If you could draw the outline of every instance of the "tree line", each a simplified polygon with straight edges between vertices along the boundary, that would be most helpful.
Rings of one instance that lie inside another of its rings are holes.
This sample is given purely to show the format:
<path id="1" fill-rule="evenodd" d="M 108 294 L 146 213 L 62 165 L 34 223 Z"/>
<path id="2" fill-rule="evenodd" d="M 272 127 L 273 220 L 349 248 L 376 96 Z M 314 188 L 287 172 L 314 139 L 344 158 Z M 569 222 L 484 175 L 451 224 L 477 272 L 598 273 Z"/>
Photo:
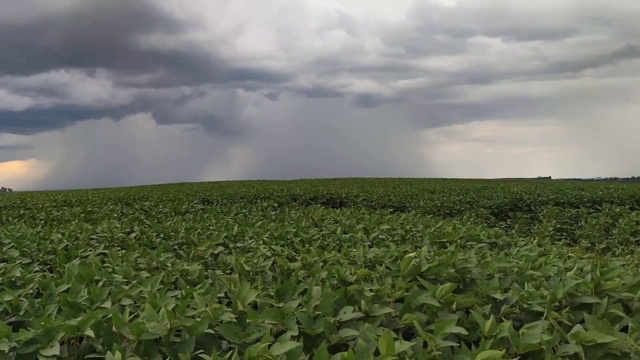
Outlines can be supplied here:
<path id="1" fill-rule="evenodd" d="M 0 193 L 8 193 L 13 192 L 13 189 L 12 188 L 4 187 L 0 187 Z"/>

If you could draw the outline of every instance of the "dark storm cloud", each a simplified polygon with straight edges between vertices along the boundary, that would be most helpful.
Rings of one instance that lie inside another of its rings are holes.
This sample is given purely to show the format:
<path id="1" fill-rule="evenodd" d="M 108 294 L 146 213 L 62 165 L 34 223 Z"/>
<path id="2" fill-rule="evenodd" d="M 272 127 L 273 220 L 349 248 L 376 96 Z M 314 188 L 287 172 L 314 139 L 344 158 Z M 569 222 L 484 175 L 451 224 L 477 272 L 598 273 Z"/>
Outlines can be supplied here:
<path id="1" fill-rule="evenodd" d="M 14 21 L 0 20 L 0 89 L 4 88 L 14 95 L 52 101 L 40 101 L 36 107 L 20 111 L 0 111 L 0 133 L 28 134 L 59 129 L 83 120 L 110 117 L 116 119 L 137 112 L 152 112 L 161 123 L 184 122 L 202 123 L 207 130 L 228 130 L 231 119 L 221 119 L 220 111 L 212 110 L 207 114 L 201 111 L 192 120 L 179 117 L 179 104 L 167 104 L 167 97 L 155 97 L 150 90 L 180 87 L 197 87 L 207 83 L 240 88 L 257 88 L 286 81 L 290 75 L 280 72 L 235 65 L 224 61 L 213 51 L 186 40 L 177 41 L 178 45 L 157 47 L 144 45 L 145 36 L 178 37 L 195 27 L 162 11 L 150 2 L 117 0 L 104 1 L 90 0 L 73 4 L 63 11 L 52 11 L 32 17 L 27 16 Z M 91 103 L 75 104 L 68 94 L 70 87 L 83 87 L 86 80 L 92 80 L 98 70 L 107 73 L 110 90 L 115 94 L 130 93 L 129 104 Z M 71 80 L 62 84 L 32 77 L 57 70 L 71 70 L 84 74 L 86 79 Z M 25 7 L 17 3 L 2 6 Z M 183 96 L 178 96 L 179 101 L 186 101 Z"/>
<path id="2" fill-rule="evenodd" d="M 94 109 L 82 107 L 55 107 L 57 108 L 37 109 L 33 109 L 22 111 L 0 111 L 0 132 L 21 135 L 27 135 L 45 131 L 55 130 L 72 125 L 78 121 L 89 119 L 94 119 L 108 117 L 116 117 L 125 115 L 129 111 L 122 109 Z"/>
<path id="3" fill-rule="evenodd" d="M 27 135 L 61 129 L 75 124 L 82 121 L 107 118 L 117 121 L 129 115 L 139 113 L 148 113 L 152 115 L 156 122 L 161 125 L 178 124 L 200 124 L 204 130 L 225 135 L 239 135 L 244 129 L 240 120 L 243 103 L 238 97 L 236 89 L 214 90 L 209 87 L 195 89 L 186 94 L 182 94 L 178 91 L 151 92 L 138 94 L 135 101 L 126 105 L 105 107 L 64 105 L 47 108 L 37 108 L 20 111 L 0 111 L 0 132 L 22 135 Z"/>
<path id="4" fill-rule="evenodd" d="M 0 162 L 12 161 L 19 160 L 25 160 L 33 157 L 35 148 L 31 145 L 25 144 L 0 144 Z"/>
<path id="5" fill-rule="evenodd" d="M 289 77 L 285 74 L 243 67 L 238 68 L 222 60 L 214 52 L 187 41 L 182 41 L 178 47 L 158 48 L 143 45 L 145 36 L 159 35 L 168 37 L 180 35 L 195 27 L 162 11 L 150 2 L 140 1 L 114 0 L 104 1 L 86 0 L 63 12 L 52 13 L 46 16 L 27 19 L 21 22 L 5 22 L 0 24 L 0 75 L 28 75 L 58 69 L 106 69 L 116 72 L 125 83 L 128 76 L 151 74 L 152 78 L 144 85 L 154 87 L 211 83 L 250 82 L 270 83 L 281 82 Z"/>
<path id="6" fill-rule="evenodd" d="M 0 76 L 0 89 L 4 88 L 12 95 L 33 99 L 34 105 L 22 111 L 0 111 L 0 132 L 29 134 L 63 128 L 83 120 L 109 117 L 116 120 L 132 113 L 151 113 L 159 124 L 184 123 L 200 124 L 209 131 L 236 135 L 243 130 L 239 122 L 242 104 L 235 98 L 234 89 L 260 93 L 272 101 L 278 101 L 283 90 L 314 99 L 344 98 L 357 108 L 380 107 L 397 98 L 430 95 L 432 101 L 446 97 L 447 88 L 462 84 L 490 84 L 507 80 L 540 78 L 572 74 L 640 57 L 639 46 L 631 42 L 615 51 L 603 50 L 600 54 L 572 58 L 530 57 L 542 65 L 519 68 L 507 59 L 495 59 L 506 63 L 503 67 L 480 64 L 453 72 L 424 69 L 414 61 L 435 57 L 450 56 L 462 58 L 473 50 L 471 39 L 481 36 L 512 42 L 539 42 L 551 44 L 588 32 L 592 23 L 599 24 L 596 17 L 583 23 L 559 20 L 558 14 L 537 19 L 516 7 L 504 9 L 490 6 L 443 7 L 415 5 L 406 21 L 380 28 L 378 36 L 384 47 L 375 58 L 368 57 L 357 47 L 339 56 L 318 54 L 301 72 L 315 74 L 319 80 L 301 86 L 296 80 L 297 74 L 251 67 L 230 63 L 216 46 L 204 46 L 184 36 L 200 26 L 163 11 L 151 2 L 118 0 L 110 1 L 89 0 L 70 4 L 60 11 L 40 11 L 29 17 L 29 9 L 35 10 L 38 4 L 28 1 L 7 5 L 10 12 L 23 15 L 0 20 Z M 395 80 L 428 77 L 437 82 L 428 89 L 412 90 L 399 96 L 385 96 L 374 92 L 350 90 L 338 81 L 339 86 L 327 80 L 340 79 L 346 74 L 356 79 L 369 79 L 384 83 Z M 346 12 L 336 12 L 319 31 L 341 30 L 355 39 L 363 35 L 361 24 Z M 85 75 L 60 83 L 33 77 L 60 69 L 75 71 Z M 82 87 L 100 77 L 105 95 L 82 99 Z M 466 110 L 448 110 L 446 103 L 434 109 L 439 124 L 449 114 L 453 114 L 449 122 L 457 122 Z M 181 92 L 185 88 L 216 87 L 225 91 L 203 93 L 199 91 Z M 69 93 L 73 87 L 80 88 L 74 96 Z"/>
<path id="7" fill-rule="evenodd" d="M 180 62 L 179 54 L 163 54 L 156 51 L 145 51 L 135 44 L 138 36 L 158 33 L 169 34 L 184 31 L 185 25 L 160 12 L 157 8 L 140 1 L 127 1 L 123 0 L 103 1 L 90 0 L 82 2 L 63 12 L 53 12 L 44 16 L 29 18 L 17 23 L 13 22 L 0 22 L 0 46 L 3 50 L 0 56 L 0 75 L 27 75 L 62 68 L 104 68 L 126 70 L 136 70 L 147 69 L 150 64 L 158 64 L 157 56 L 165 56 L 160 62 L 170 66 Z M 23 6 L 19 4 L 5 4 L 4 6 Z"/>
<path id="8" fill-rule="evenodd" d="M 187 94 L 179 96 L 168 101 L 162 101 L 152 97 L 137 103 L 137 109 L 151 109 L 150 113 L 158 124 L 195 123 L 201 125 L 203 129 L 223 135 L 232 136 L 240 134 L 244 128 L 241 123 L 241 112 L 244 105 L 236 89 L 217 89 L 209 87 L 195 89 Z"/>

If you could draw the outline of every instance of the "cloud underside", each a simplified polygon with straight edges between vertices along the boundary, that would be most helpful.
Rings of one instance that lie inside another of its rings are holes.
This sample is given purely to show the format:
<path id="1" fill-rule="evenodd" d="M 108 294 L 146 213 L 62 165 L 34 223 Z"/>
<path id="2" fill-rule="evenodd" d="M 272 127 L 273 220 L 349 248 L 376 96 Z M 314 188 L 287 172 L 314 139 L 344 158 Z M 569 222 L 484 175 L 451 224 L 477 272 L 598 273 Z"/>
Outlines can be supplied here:
<path id="1" fill-rule="evenodd" d="M 488 1 L 371 2 L 347 1 L 264 2 L 191 0 L 182 2 L 64 0 L 44 5 L 36 0 L 27 0 L 4 5 L 0 22 L 0 133 L 22 139 L 18 142 L 0 139 L 0 163 L 38 159 L 57 169 L 33 183 L 35 187 L 85 187 L 217 178 L 283 178 L 353 176 L 435 176 L 501 173 L 563 172 L 566 157 L 557 155 L 563 147 L 547 140 L 565 134 L 567 153 L 580 159 L 591 150 L 581 144 L 598 140 L 591 130 L 608 121 L 617 132 L 629 128 L 640 87 L 640 32 L 635 24 L 640 5 L 630 2 L 607 4 L 593 0 L 495 3 Z M 467 140 L 480 128 L 528 133 L 554 123 L 553 130 L 530 145 L 527 151 L 556 152 L 535 164 L 513 160 L 527 153 L 520 144 L 495 139 L 481 143 Z M 602 155 L 591 157 L 610 164 L 576 167 L 576 172 L 626 171 L 635 167 L 633 155 L 621 166 Z M 612 149 L 621 136 L 613 133 L 598 139 Z M 481 155 L 503 165 L 482 165 Z M 464 151 L 479 157 L 464 160 Z"/>

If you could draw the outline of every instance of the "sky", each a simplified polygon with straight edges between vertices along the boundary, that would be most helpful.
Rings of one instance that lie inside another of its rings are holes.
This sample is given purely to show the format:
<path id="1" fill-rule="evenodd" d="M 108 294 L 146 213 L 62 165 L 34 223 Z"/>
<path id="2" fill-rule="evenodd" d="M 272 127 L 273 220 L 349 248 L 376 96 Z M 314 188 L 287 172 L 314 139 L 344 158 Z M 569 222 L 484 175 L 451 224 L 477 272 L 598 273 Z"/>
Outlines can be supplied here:
<path id="1" fill-rule="evenodd" d="M 558 177 L 640 176 L 640 33 L 638 0 L 567 0 L 260 0 L 57 0 L 0 0 L 0 185 L 25 190 L 88 188 L 193 181 L 351 177 L 447 177 L 480 178 L 549 176 Z"/>

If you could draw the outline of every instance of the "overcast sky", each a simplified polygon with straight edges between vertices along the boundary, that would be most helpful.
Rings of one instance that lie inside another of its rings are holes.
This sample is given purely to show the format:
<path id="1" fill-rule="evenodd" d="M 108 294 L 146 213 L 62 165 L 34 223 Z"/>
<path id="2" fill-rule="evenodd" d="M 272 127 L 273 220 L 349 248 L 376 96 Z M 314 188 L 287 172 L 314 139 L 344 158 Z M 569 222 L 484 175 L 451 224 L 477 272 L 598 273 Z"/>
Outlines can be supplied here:
<path id="1" fill-rule="evenodd" d="M 108 0 L 0 0 L 0 184 L 22 190 L 115 186 L 188 181 L 364 176 L 407 177 L 575 177 L 640 175 L 640 1 L 550 0 L 395 0 Z"/>

